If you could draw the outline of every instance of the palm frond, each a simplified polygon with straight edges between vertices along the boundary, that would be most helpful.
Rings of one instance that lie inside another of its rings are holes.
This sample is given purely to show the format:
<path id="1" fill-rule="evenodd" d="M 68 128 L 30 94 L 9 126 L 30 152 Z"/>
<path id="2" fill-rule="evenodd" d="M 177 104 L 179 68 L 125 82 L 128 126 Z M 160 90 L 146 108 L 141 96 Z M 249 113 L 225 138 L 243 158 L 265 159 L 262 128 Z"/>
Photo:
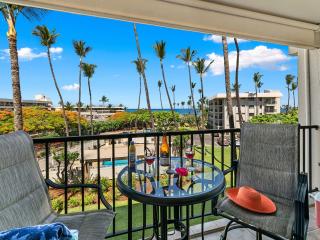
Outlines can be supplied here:
<path id="1" fill-rule="evenodd" d="M 93 74 L 94 75 L 96 67 L 98 66 L 94 64 L 84 63 L 82 63 L 82 66 L 81 67 L 84 75 L 88 78 L 92 78 Z"/>

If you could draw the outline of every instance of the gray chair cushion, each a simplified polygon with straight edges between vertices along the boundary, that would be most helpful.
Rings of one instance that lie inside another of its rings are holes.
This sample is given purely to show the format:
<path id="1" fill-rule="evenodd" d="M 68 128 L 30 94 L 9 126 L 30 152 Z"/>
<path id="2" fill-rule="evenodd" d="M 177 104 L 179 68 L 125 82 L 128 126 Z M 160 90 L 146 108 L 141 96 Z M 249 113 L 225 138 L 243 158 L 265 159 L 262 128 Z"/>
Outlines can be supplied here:
<path id="1" fill-rule="evenodd" d="M 63 223 L 70 229 L 77 229 L 79 232 L 79 240 L 91 240 L 98 239 L 96 240 L 104 239 L 106 235 L 107 230 L 107 226 L 110 226 L 115 215 L 109 210 L 97 210 L 99 211 L 84 212 L 75 214 L 61 215 L 54 219 L 54 222 L 59 222 Z"/>
<path id="2" fill-rule="evenodd" d="M 34 151 L 32 139 L 22 131 L 11 134 L 0 136 L 0 210 L 0 231 L 15 227 L 30 226 L 40 224 L 52 213 L 46 185 L 41 175 L 39 167 L 34 155 Z"/>
<path id="3" fill-rule="evenodd" d="M 257 124 L 243 123 L 241 130 L 241 137 L 240 156 L 237 175 L 237 187 L 244 186 L 250 186 L 268 196 L 275 201 L 277 208 L 277 212 L 272 215 L 256 214 L 238 206 L 226 198 L 219 202 L 217 206 L 218 210 L 222 211 L 243 221 L 262 229 L 285 237 L 289 237 L 291 233 L 294 217 L 294 197 L 296 192 L 298 181 L 298 125 L 276 124 Z"/>
<path id="4" fill-rule="evenodd" d="M 294 207 L 293 202 L 281 199 L 276 199 L 269 196 L 275 203 L 277 207 L 277 212 L 274 214 L 260 214 L 249 211 L 235 204 L 230 200 L 227 197 L 220 201 L 217 206 L 218 209 L 231 216 L 233 216 L 246 223 L 254 226 L 258 228 L 287 238 L 291 238 L 292 228 L 294 221 Z"/>
<path id="5" fill-rule="evenodd" d="M 49 194 L 38 164 L 35 157 L 33 143 L 32 139 L 22 131 L 14 133 L 0 136 L 0 227 L 0 231 L 7 230 L 11 228 L 29 226 L 55 222 L 60 222 L 64 223 L 70 228 L 79 230 L 79 240 L 96 239 L 104 239 L 108 227 L 112 222 L 114 214 L 111 210 L 102 210 L 90 212 L 83 212 L 74 214 L 57 216 L 51 208 Z"/>
<path id="6" fill-rule="evenodd" d="M 298 180 L 298 125 L 278 124 L 254 124 L 244 123 L 241 129 L 241 135 L 240 158 L 238 168 L 237 185 L 242 186 L 247 185 L 267 194 L 288 199 L 293 200 L 296 192 Z"/>

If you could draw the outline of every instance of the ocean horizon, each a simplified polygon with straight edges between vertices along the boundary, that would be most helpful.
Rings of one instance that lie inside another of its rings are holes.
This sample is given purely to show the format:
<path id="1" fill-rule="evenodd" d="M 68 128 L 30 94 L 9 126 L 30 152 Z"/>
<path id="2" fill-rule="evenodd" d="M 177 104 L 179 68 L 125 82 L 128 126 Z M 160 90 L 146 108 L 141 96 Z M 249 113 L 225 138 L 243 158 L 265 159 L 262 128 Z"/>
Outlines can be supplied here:
<path id="1" fill-rule="evenodd" d="M 184 109 L 182 108 L 178 108 L 180 109 L 174 109 L 174 111 L 180 114 L 184 115 L 193 114 L 193 110 L 192 109 L 188 109 L 184 108 Z M 158 109 L 160 108 L 156 108 L 152 109 L 152 112 L 170 111 L 171 111 L 170 108 Z M 126 109 L 126 112 L 134 112 L 138 110 L 136 109 L 132 109 L 132 108 L 130 109 Z"/>

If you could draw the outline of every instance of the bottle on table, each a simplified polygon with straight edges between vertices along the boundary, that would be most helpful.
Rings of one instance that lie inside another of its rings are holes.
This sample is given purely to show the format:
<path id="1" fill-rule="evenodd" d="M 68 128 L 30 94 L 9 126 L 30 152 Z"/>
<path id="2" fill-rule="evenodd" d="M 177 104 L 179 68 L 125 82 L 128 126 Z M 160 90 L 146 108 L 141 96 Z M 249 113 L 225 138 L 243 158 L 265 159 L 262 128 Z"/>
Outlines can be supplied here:
<path id="1" fill-rule="evenodd" d="M 163 166 L 169 166 L 169 161 L 170 163 L 169 156 L 170 158 L 169 153 L 169 147 L 167 142 L 167 138 L 165 134 L 164 134 L 162 138 L 162 142 L 160 150 L 160 165 Z"/>
<path id="2" fill-rule="evenodd" d="M 130 142 L 129 151 L 129 167 L 131 170 L 135 170 L 136 164 L 136 148 L 134 144 L 134 141 L 132 141 Z"/>

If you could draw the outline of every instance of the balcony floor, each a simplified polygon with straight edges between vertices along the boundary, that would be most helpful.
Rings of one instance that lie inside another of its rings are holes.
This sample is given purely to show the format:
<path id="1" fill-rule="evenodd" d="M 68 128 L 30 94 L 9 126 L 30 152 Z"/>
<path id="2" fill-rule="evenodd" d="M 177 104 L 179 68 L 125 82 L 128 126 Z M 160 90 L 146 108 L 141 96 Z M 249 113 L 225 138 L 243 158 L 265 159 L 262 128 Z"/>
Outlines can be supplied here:
<path id="1" fill-rule="evenodd" d="M 220 240 L 220 237 L 226 223 L 228 222 L 227 219 L 221 219 L 213 222 L 209 222 L 205 224 L 205 230 L 206 232 L 205 239 L 212 240 Z M 228 236 L 228 240 L 255 240 L 256 238 L 255 232 L 247 229 L 237 229 L 229 232 Z M 316 227 L 315 220 L 315 211 L 312 206 L 310 209 L 310 218 L 309 227 L 308 240 L 320 240 L 320 228 Z M 201 236 L 200 233 L 201 229 L 201 225 L 197 225 L 190 228 L 191 239 L 196 240 L 201 240 Z M 179 238 L 178 233 L 177 236 L 172 236 L 168 239 L 175 239 Z M 271 238 L 264 236 L 263 239 L 267 240 L 271 239 Z"/>

